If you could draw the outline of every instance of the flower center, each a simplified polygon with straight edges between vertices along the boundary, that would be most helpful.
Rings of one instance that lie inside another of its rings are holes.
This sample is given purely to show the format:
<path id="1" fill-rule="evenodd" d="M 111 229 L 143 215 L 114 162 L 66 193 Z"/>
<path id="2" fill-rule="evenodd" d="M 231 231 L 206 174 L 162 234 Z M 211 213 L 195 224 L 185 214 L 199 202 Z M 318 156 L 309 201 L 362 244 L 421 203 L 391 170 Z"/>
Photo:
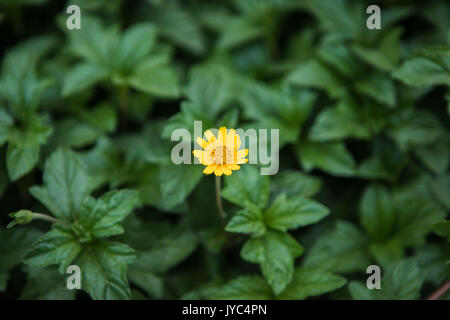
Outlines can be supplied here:
<path id="1" fill-rule="evenodd" d="M 216 147 L 211 152 L 211 156 L 216 164 L 230 164 L 234 163 L 234 157 L 233 150 L 232 148 L 228 148 L 225 146 L 218 146 Z"/>

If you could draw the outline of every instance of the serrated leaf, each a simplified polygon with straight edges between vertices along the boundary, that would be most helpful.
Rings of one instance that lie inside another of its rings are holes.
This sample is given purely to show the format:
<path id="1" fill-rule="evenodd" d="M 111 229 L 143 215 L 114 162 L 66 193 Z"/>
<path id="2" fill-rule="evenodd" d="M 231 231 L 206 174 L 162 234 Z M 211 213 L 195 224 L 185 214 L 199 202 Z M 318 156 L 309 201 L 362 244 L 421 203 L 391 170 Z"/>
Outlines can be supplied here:
<path id="1" fill-rule="evenodd" d="M 263 278 L 256 276 L 243 276 L 232 280 L 223 286 L 213 295 L 213 299 L 228 300 L 262 300 L 271 299 L 272 294 L 270 288 L 267 284 Z"/>
<path id="2" fill-rule="evenodd" d="M 117 56 L 117 62 L 118 67 L 122 72 L 127 73 L 140 61 L 149 54 L 154 45 L 156 38 L 156 28 L 152 25 L 148 23 L 137 23 L 125 30 L 120 40 L 116 54 Z"/>
<path id="3" fill-rule="evenodd" d="M 348 99 L 343 99 L 337 106 L 328 108 L 322 111 L 317 117 L 309 133 L 309 139 L 312 141 L 333 141 L 340 140 L 344 138 L 352 137 L 362 139 L 368 139 L 371 135 L 371 130 L 366 120 L 354 103 Z"/>
<path id="4" fill-rule="evenodd" d="M 22 227 L 14 230 L 6 230 L 2 229 L 0 232 L 0 255 L 2 259 L 2 262 L 0 266 L 0 278 L 4 279 L 0 281 L 0 291 L 6 290 L 6 284 L 10 271 L 15 265 L 19 264 L 34 241 L 38 238 L 41 233 L 37 230 L 26 227 Z"/>
<path id="5" fill-rule="evenodd" d="M 28 273 L 27 282 L 20 296 L 20 299 L 29 300 L 74 300 L 75 298 L 76 291 L 68 289 L 64 278 L 65 277 L 58 273 L 57 268 L 29 268 Z"/>
<path id="6" fill-rule="evenodd" d="M 302 63 L 299 67 L 293 70 L 287 77 L 287 82 L 297 86 L 308 87 L 322 89 L 328 92 L 329 95 L 333 97 L 341 97 L 344 93 L 345 90 L 338 77 L 334 74 L 322 64 L 317 61 L 313 60 L 306 62 Z"/>
<path id="7" fill-rule="evenodd" d="M 422 53 L 417 56 L 406 59 L 400 67 L 393 72 L 393 76 L 398 79 L 409 85 L 419 86 L 422 85 L 438 85 L 436 84 L 450 85 L 450 49 L 444 46 L 442 47 L 433 47 L 423 50 Z"/>
<path id="8" fill-rule="evenodd" d="M 222 191 L 222 196 L 227 200 L 242 207 L 245 207 L 247 202 L 251 203 L 262 209 L 266 207 L 269 197 L 270 182 L 269 177 L 265 175 L 261 175 L 258 168 L 250 165 L 244 165 L 239 171 L 225 179 L 225 187 Z"/>
<path id="9" fill-rule="evenodd" d="M 277 296 L 277 299 L 284 300 L 301 300 L 311 296 L 318 296 L 335 290 L 345 285 L 346 281 L 343 277 L 338 276 L 331 273 L 303 267 L 298 267 L 295 271 L 291 282 L 281 294 Z"/>
<path id="10" fill-rule="evenodd" d="M 437 223 L 433 225 L 433 231 L 437 234 L 443 237 L 447 237 L 448 241 L 450 241 L 450 221 L 446 220 L 447 221 L 442 221 Z"/>
<path id="11" fill-rule="evenodd" d="M 391 124 L 388 133 L 397 143 L 402 150 L 406 150 L 413 147 L 428 145 L 436 141 L 440 137 L 442 136 L 443 130 L 442 125 L 438 119 L 433 114 L 429 112 L 417 110 L 406 109 L 391 118 Z"/>
<path id="12" fill-rule="evenodd" d="M 44 186 L 35 186 L 30 189 L 31 194 L 44 204 L 57 218 L 66 221 L 71 221 L 77 217 L 83 201 L 86 196 L 90 193 L 91 189 L 89 177 L 85 165 L 77 154 L 72 151 L 65 149 L 59 149 L 50 155 L 45 164 L 43 178 Z"/>
<path id="13" fill-rule="evenodd" d="M 51 128 L 41 123 L 37 118 L 35 123 L 26 128 L 24 132 L 15 131 L 16 134 L 11 134 L 6 156 L 6 162 L 9 178 L 14 181 L 20 178 L 32 170 L 39 160 L 39 155 L 41 144 L 45 143 L 52 132 Z"/>
<path id="14" fill-rule="evenodd" d="M 371 236 L 378 240 L 387 238 L 392 231 L 394 226 L 395 216 L 392 207 L 392 202 L 391 197 L 387 188 L 378 184 L 373 184 L 366 188 L 362 197 L 360 207 L 361 223 Z"/>
<path id="15" fill-rule="evenodd" d="M 162 35 L 166 37 L 175 44 L 197 55 L 203 54 L 206 48 L 205 41 L 202 31 L 197 19 L 186 7 L 178 5 L 175 3 L 167 3 L 167 4 L 156 7 L 152 15 Z"/>
<path id="16" fill-rule="evenodd" d="M 183 202 L 192 191 L 202 178 L 204 175 L 201 168 L 197 165 L 175 165 L 171 163 L 161 166 L 160 177 L 161 184 L 160 185 L 163 206 L 169 209 L 173 208 Z"/>
<path id="17" fill-rule="evenodd" d="M 381 282 L 381 290 L 377 290 L 376 295 L 378 299 L 399 300 L 405 300 L 418 299 L 423 280 L 420 269 L 417 262 L 414 258 L 408 258 L 399 262 L 387 270 Z"/>
<path id="18" fill-rule="evenodd" d="M 367 251 L 368 239 L 351 223 L 343 221 L 339 221 L 334 228 L 327 232 L 323 233 L 310 249 L 304 261 L 304 266 L 329 271 L 336 273 L 348 273 L 363 270 L 370 264 L 370 257 Z"/>
<path id="19" fill-rule="evenodd" d="M 64 79 L 62 94 L 64 96 L 69 96 L 91 88 L 95 84 L 100 81 L 104 79 L 108 76 L 108 72 L 102 67 L 89 63 L 79 63 L 73 68 L 69 71 Z"/>
<path id="20" fill-rule="evenodd" d="M 247 261 L 260 264 L 262 272 L 268 283 L 272 288 L 275 294 L 278 294 L 284 290 L 291 280 L 294 270 L 294 259 L 303 253 L 303 249 L 299 243 L 293 238 L 289 234 L 275 231 L 267 231 L 263 236 L 252 238 L 247 241 L 242 248 L 241 253 L 241 257 Z"/>
<path id="21" fill-rule="evenodd" d="M 82 271 L 82 288 L 89 293 L 94 300 L 102 300 L 106 299 L 110 300 L 131 299 L 131 293 L 126 276 L 126 271 L 127 265 L 135 261 L 136 257 L 136 252 L 129 247 L 121 243 L 113 242 L 99 241 L 93 246 L 86 246 L 75 261 Z"/>
<path id="22" fill-rule="evenodd" d="M 299 198 L 299 197 L 287 199 L 286 194 L 280 194 L 275 200 L 268 210 L 264 214 L 264 223 L 270 228 L 281 231 L 287 231 L 288 229 L 292 229 L 316 223 L 328 215 L 329 211 L 326 207 L 315 201 L 305 198 Z"/>
<path id="23" fill-rule="evenodd" d="M 315 195 L 319 191 L 322 186 L 321 180 L 315 176 L 307 175 L 299 171 L 289 170 L 285 170 L 276 174 L 271 182 L 271 192 L 275 194 L 285 193 L 288 197 L 292 196 L 297 197 L 310 197 Z"/>
<path id="24" fill-rule="evenodd" d="M 123 229 L 117 224 L 124 220 L 128 214 L 130 214 L 138 203 L 139 195 L 137 191 L 123 189 L 121 190 L 114 190 L 106 193 L 96 200 L 94 198 L 90 197 L 85 198 L 82 205 L 78 216 L 78 220 L 89 233 L 93 236 L 99 238 L 123 233 Z"/>
<path id="25" fill-rule="evenodd" d="M 137 65 L 135 68 L 133 73 L 127 79 L 130 85 L 136 89 L 152 95 L 170 98 L 178 97 L 180 93 L 178 76 L 173 68 L 166 63 L 165 59 L 160 59 L 157 57 L 150 57 Z"/>
<path id="26" fill-rule="evenodd" d="M 378 102 L 386 105 L 390 107 L 395 107 L 396 103 L 396 88 L 394 83 L 389 77 L 379 74 L 374 74 L 363 80 L 356 83 L 355 87 L 358 92 L 371 98 Z"/>
<path id="27" fill-rule="evenodd" d="M 39 239 L 32 247 L 25 257 L 24 263 L 34 267 L 44 267 L 55 264 L 59 266 L 59 273 L 65 273 L 66 269 L 82 250 L 82 248 L 74 234 L 69 229 L 64 227 L 54 226 L 51 231 L 48 232 Z"/>
<path id="28" fill-rule="evenodd" d="M 238 211 L 227 224 L 225 230 L 229 232 L 241 233 L 254 234 L 255 236 L 259 236 L 263 234 L 266 230 L 263 219 L 263 215 L 261 209 L 256 206 L 251 204 L 247 204 L 248 208 L 243 209 Z"/>
<path id="29" fill-rule="evenodd" d="M 315 168 L 320 169 L 333 175 L 347 177 L 355 174 L 355 162 L 350 152 L 346 148 L 344 144 L 340 142 L 326 143 L 317 143 L 306 141 L 302 141 L 297 147 L 297 156 L 301 163 L 303 168 L 307 171 L 311 171 Z"/>

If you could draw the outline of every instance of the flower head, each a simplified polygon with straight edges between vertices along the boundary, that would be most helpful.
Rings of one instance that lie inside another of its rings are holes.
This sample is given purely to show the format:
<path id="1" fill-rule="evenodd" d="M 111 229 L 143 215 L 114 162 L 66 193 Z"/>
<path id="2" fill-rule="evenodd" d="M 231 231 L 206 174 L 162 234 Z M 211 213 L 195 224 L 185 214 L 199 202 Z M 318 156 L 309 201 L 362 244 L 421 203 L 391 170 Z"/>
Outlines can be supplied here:
<path id="1" fill-rule="evenodd" d="M 220 127 L 217 138 L 210 130 L 205 131 L 206 141 L 199 136 L 196 141 L 204 150 L 194 150 L 193 154 L 203 165 L 208 166 L 202 171 L 206 174 L 214 173 L 217 177 L 223 174 L 231 176 L 232 170 L 239 170 L 240 168 L 239 164 L 243 164 L 248 162 L 248 160 L 244 158 L 248 155 L 248 149 L 238 150 L 241 145 L 241 141 L 239 136 L 234 129 L 229 129 L 227 134 L 227 129 L 224 127 Z"/>

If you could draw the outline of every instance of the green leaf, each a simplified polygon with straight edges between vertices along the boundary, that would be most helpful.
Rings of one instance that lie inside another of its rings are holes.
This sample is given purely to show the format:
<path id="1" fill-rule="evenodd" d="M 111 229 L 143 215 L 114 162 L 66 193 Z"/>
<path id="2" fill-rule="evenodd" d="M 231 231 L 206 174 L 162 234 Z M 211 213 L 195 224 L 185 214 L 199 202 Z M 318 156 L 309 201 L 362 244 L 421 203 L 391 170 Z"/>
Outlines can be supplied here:
<path id="1" fill-rule="evenodd" d="M 99 19 L 93 17 L 86 14 L 83 17 L 82 28 L 78 30 L 67 30 L 64 24 L 64 28 L 70 40 L 70 47 L 75 54 L 89 61 L 96 65 L 101 66 L 110 71 L 113 71 L 113 63 L 114 55 L 112 54 L 115 43 L 115 39 L 118 35 L 117 28 L 111 28 L 108 29 L 103 26 Z"/>
<path id="2" fill-rule="evenodd" d="M 138 269 L 131 266 L 127 274 L 130 282 L 142 288 L 152 297 L 157 299 L 161 299 L 164 294 L 164 277 L 147 271 Z"/>
<path id="3" fill-rule="evenodd" d="M 396 217 L 396 223 L 395 234 L 402 239 L 403 244 L 407 246 L 413 246 L 423 244 L 427 235 L 431 232 L 432 226 L 446 217 L 446 213 L 429 194 L 428 189 L 425 189 L 423 181 L 419 180 L 394 190 L 393 207 Z"/>
<path id="4" fill-rule="evenodd" d="M 55 264 L 59 265 L 59 273 L 65 273 L 66 269 L 74 260 L 81 251 L 82 248 L 74 234 L 67 228 L 56 226 L 54 225 L 51 231 L 48 232 L 39 239 L 32 247 L 25 257 L 24 263 L 34 267 L 38 267 L 40 268 Z"/>
<path id="5" fill-rule="evenodd" d="M 0 112 L 0 146 L 2 145 L 8 140 L 9 136 L 9 132 L 14 122 L 13 118 L 3 109 L 1 107 Z"/>
<path id="6" fill-rule="evenodd" d="M 361 25 L 363 25 L 363 16 L 357 14 L 357 12 L 363 12 L 360 4 L 350 5 L 350 3 L 346 1 L 340 0 L 333 1 L 332 3 L 326 0 L 307 0 L 305 3 L 306 9 L 310 10 L 317 18 L 319 20 L 321 28 L 331 33 L 336 33 L 339 37 L 346 38 L 355 38 L 361 33 Z"/>
<path id="7" fill-rule="evenodd" d="M 158 230 L 162 226 L 158 224 L 146 224 L 140 227 L 141 238 L 148 242 L 134 246 L 139 249 L 140 255 L 138 259 L 132 266 L 132 270 L 137 270 L 141 272 L 151 272 L 157 274 L 161 274 L 166 272 L 178 264 L 192 254 L 197 247 L 197 236 L 190 230 L 185 229 L 180 226 L 170 228 L 167 230 Z M 142 232 L 153 232 L 152 237 L 146 236 Z"/>
<path id="8" fill-rule="evenodd" d="M 229 70 L 217 64 L 207 64 L 194 67 L 190 70 L 188 83 L 185 89 L 185 95 L 201 113 L 206 113 L 208 117 L 215 118 L 227 105 L 233 97 L 233 92 L 236 86 L 233 81 L 233 77 Z"/>
<path id="9" fill-rule="evenodd" d="M 213 295 L 213 299 L 226 300 L 264 300 L 271 299 L 272 295 L 270 288 L 264 280 L 263 278 L 256 276 L 242 276 L 237 278 L 230 281 L 223 286 Z"/>
<path id="10" fill-rule="evenodd" d="M 370 258 L 367 247 L 368 243 L 366 236 L 362 233 L 351 223 L 343 221 L 339 221 L 334 228 L 329 231 L 322 234 L 316 241 L 310 249 L 304 261 L 304 266 L 337 273 L 348 273 L 365 270 L 370 263 Z"/>
<path id="11" fill-rule="evenodd" d="M 375 67 L 383 71 L 390 71 L 394 69 L 398 63 L 401 56 L 400 37 L 402 33 L 402 29 L 396 28 L 390 31 L 386 32 L 386 33 L 378 44 L 372 48 L 366 47 L 356 44 L 353 46 L 353 50 L 361 59 Z"/>
<path id="12" fill-rule="evenodd" d="M 261 209 L 251 203 L 247 203 L 248 208 L 243 209 L 238 211 L 232 218 L 228 223 L 225 230 L 229 232 L 242 233 L 254 234 L 255 236 L 259 236 L 264 234 L 266 230 L 263 219 L 263 215 Z"/>
<path id="13" fill-rule="evenodd" d="M 37 118 L 35 123 L 26 128 L 24 132 L 14 131 L 18 134 L 11 135 L 6 157 L 6 162 L 9 178 L 14 182 L 32 170 L 37 163 L 39 159 L 40 145 L 45 143 L 52 132 L 51 128 L 41 123 Z"/>
<path id="14" fill-rule="evenodd" d="M 420 269 L 417 262 L 414 258 L 408 258 L 399 262 L 387 270 L 385 275 L 382 279 L 381 286 L 381 290 L 377 291 L 377 295 L 383 299 L 394 300 L 405 300 L 418 299 L 420 291 L 422 286 L 423 280 Z"/>
<path id="15" fill-rule="evenodd" d="M 131 293 L 126 276 L 126 271 L 127 265 L 133 263 L 137 256 L 134 250 L 126 245 L 120 243 L 114 242 L 99 241 L 93 246 L 86 246 L 75 261 L 82 271 L 82 288 L 95 300 L 101 300 L 106 299 L 110 300 L 127 299 L 131 299 Z"/>
<path id="16" fill-rule="evenodd" d="M 267 205 L 269 198 L 270 181 L 269 177 L 265 175 L 261 175 L 257 167 L 249 165 L 243 165 L 241 169 L 225 179 L 225 187 L 222 191 L 222 196 L 227 200 L 241 207 L 247 207 L 246 203 L 249 202 L 255 205 L 261 209 L 264 209 Z"/>
<path id="17" fill-rule="evenodd" d="M 282 292 L 290 282 L 292 278 L 294 270 L 294 259 L 303 253 L 303 249 L 297 241 L 287 233 L 272 231 L 267 231 L 263 236 L 252 238 L 245 243 L 241 251 L 241 257 L 247 261 L 260 264 L 262 272 L 268 283 L 272 288 L 275 294 Z"/>
<path id="18" fill-rule="evenodd" d="M 161 59 L 158 57 L 151 57 L 144 60 L 136 66 L 133 73 L 128 79 L 129 84 L 136 89 L 152 95 L 169 98 L 173 98 L 178 97 L 180 93 L 178 76 L 173 68 L 167 64 L 166 59 Z"/>
<path id="19" fill-rule="evenodd" d="M 20 299 L 29 300 L 75 300 L 76 290 L 71 290 L 67 288 L 65 278 L 54 268 L 47 268 L 41 269 L 33 268 L 29 268 L 28 272 L 27 282 L 20 296 Z"/>
<path id="20" fill-rule="evenodd" d="M 350 294 L 354 300 L 374 300 L 373 291 L 374 290 L 369 290 L 366 285 L 358 281 L 351 281 L 348 286 Z"/>
<path id="21" fill-rule="evenodd" d="M 31 194 L 40 201 L 59 219 L 66 221 L 71 221 L 77 217 L 84 199 L 91 191 L 89 178 L 85 165 L 76 153 L 66 149 L 59 149 L 51 154 L 46 161 L 44 171 L 43 178 L 44 186 L 35 186 L 30 189 Z"/>
<path id="22" fill-rule="evenodd" d="M 303 226 L 313 224 L 319 221 L 329 214 L 329 210 L 324 206 L 317 202 L 306 198 L 295 198 L 287 199 L 286 194 L 280 194 L 275 200 L 268 210 L 264 214 L 264 223 L 269 227 L 281 231 L 286 231 L 289 229 L 294 229 Z"/>
<path id="23" fill-rule="evenodd" d="M 345 285 L 346 281 L 345 279 L 332 273 L 303 267 L 298 267 L 295 271 L 291 282 L 281 294 L 277 296 L 277 299 L 286 300 L 301 300 L 311 296 L 318 296 L 335 290 Z"/>
<path id="24" fill-rule="evenodd" d="M 396 103 L 396 88 L 394 82 L 388 77 L 381 74 L 374 74 L 363 80 L 356 83 L 355 87 L 358 92 L 371 98 L 378 102 L 386 105 L 390 107 L 395 107 Z"/>
<path id="25" fill-rule="evenodd" d="M 382 278 L 381 285 L 381 289 L 377 290 L 369 290 L 366 285 L 360 282 L 352 281 L 349 286 L 349 289 L 353 299 L 370 300 L 407 300 L 418 299 L 420 291 L 422 286 L 423 280 L 417 261 L 413 258 L 409 258 L 401 261 L 388 268 Z"/>
<path id="26" fill-rule="evenodd" d="M 248 19 L 244 17 L 240 17 L 236 16 L 228 19 L 221 35 L 218 41 L 217 47 L 221 49 L 229 50 L 256 39 L 260 38 L 263 34 L 263 30 L 262 26 L 254 24 Z"/>
<path id="27" fill-rule="evenodd" d="M 344 138 L 355 137 L 353 138 L 365 139 L 369 138 L 371 135 L 370 129 L 361 113 L 361 109 L 356 107 L 355 103 L 348 99 L 344 99 L 335 107 L 331 107 L 324 110 L 318 115 L 309 133 L 309 139 L 312 141 L 321 141 L 340 140 Z"/>
<path id="28" fill-rule="evenodd" d="M 407 109 L 391 117 L 391 124 L 388 133 L 396 142 L 403 151 L 413 147 L 427 145 L 432 143 L 442 136 L 443 130 L 442 124 L 440 122 L 433 114 L 429 112 L 409 109 Z"/>
<path id="29" fill-rule="evenodd" d="M 415 154 L 423 163 L 426 166 L 431 170 L 438 175 L 445 174 L 448 168 L 450 155 L 450 138 L 444 134 L 438 138 L 436 142 L 429 145 L 421 146 L 414 149 Z"/>
<path id="30" fill-rule="evenodd" d="M 197 55 L 203 54 L 206 49 L 205 40 L 200 26 L 197 17 L 193 15 L 187 7 L 178 5 L 175 3 L 166 3 L 166 4 L 158 6 L 153 9 L 152 17 L 157 25 L 161 34 L 166 37 L 175 44 Z"/>
<path id="31" fill-rule="evenodd" d="M 442 246 L 433 243 L 429 243 L 423 247 L 417 249 L 416 253 L 418 260 L 419 265 L 425 282 L 429 282 L 437 287 L 444 283 L 447 277 L 448 272 L 448 268 L 446 263 L 450 258 L 450 247 Z M 450 226 L 449 224 L 447 234 L 450 235 Z"/>
<path id="32" fill-rule="evenodd" d="M 91 235 L 97 238 L 110 236 L 123 233 L 123 228 L 118 223 L 124 220 L 132 211 L 138 203 L 139 195 L 137 191 L 124 189 L 122 190 L 114 190 L 106 193 L 96 200 L 92 197 L 88 197 L 84 200 L 78 216 L 78 220 Z"/>
<path id="33" fill-rule="evenodd" d="M 297 147 L 297 156 L 301 163 L 303 168 L 307 171 L 311 171 L 315 168 L 320 169 L 330 174 L 344 177 L 353 176 L 355 172 L 355 162 L 351 154 L 342 142 L 324 143 L 316 143 L 308 141 L 302 141 Z"/>
<path id="34" fill-rule="evenodd" d="M 344 95 L 345 89 L 341 83 L 338 77 L 325 67 L 324 65 L 317 61 L 311 60 L 312 61 L 305 62 L 291 72 L 287 77 L 287 82 L 297 86 L 308 87 L 322 89 L 328 92 L 331 97 L 338 98 Z"/>
<path id="35" fill-rule="evenodd" d="M 432 181 L 431 184 L 432 189 L 436 197 L 447 209 L 447 210 L 450 209 L 450 197 L 449 199 L 448 195 L 450 192 L 450 175 L 446 175 L 437 178 Z"/>
<path id="36" fill-rule="evenodd" d="M 80 63 L 70 70 L 64 78 L 62 93 L 63 96 L 69 96 L 81 92 L 90 88 L 95 84 L 100 81 L 104 79 L 108 76 L 108 73 L 103 67 L 89 63 Z"/>
<path id="37" fill-rule="evenodd" d="M 0 255 L 2 258 L 2 262 L 0 266 L 0 291 L 6 290 L 6 283 L 11 269 L 21 262 L 27 251 L 34 241 L 38 238 L 41 233 L 37 230 L 26 227 L 22 227 L 15 230 L 8 230 L 0 229 Z"/>
<path id="38" fill-rule="evenodd" d="M 372 242 L 369 247 L 370 252 L 373 256 L 379 265 L 383 266 L 383 267 L 392 265 L 392 264 L 401 260 L 404 254 L 404 248 L 402 240 L 397 237 L 392 236 L 390 239 L 382 241 Z"/>
<path id="39" fill-rule="evenodd" d="M 24 145 L 12 144 L 12 143 L 8 145 L 7 154 L 7 166 L 9 178 L 13 181 L 17 180 L 34 168 L 37 163 L 39 159 L 39 145 L 35 145 L 29 144 Z"/>
<path id="40" fill-rule="evenodd" d="M 395 216 L 392 207 L 392 202 L 391 197 L 387 188 L 378 184 L 372 184 L 367 187 L 363 194 L 360 206 L 361 223 L 371 236 L 378 240 L 387 238 L 389 236 L 393 229 L 395 221 Z"/>
<path id="41" fill-rule="evenodd" d="M 432 47 L 425 49 L 419 54 L 416 56 L 406 59 L 400 67 L 393 72 L 393 76 L 398 79 L 409 85 L 419 86 L 424 85 L 436 85 L 441 84 L 446 85 L 450 85 L 450 48 L 443 46 L 441 47 Z"/>
<path id="42" fill-rule="evenodd" d="M 437 223 L 433 225 L 433 231 L 437 234 L 443 237 L 447 237 L 448 241 L 450 241 L 450 221 L 448 220 L 444 221 L 442 221 Z"/>
<path id="43" fill-rule="evenodd" d="M 322 183 L 320 179 L 314 176 L 307 175 L 299 171 L 289 170 L 284 170 L 273 177 L 273 179 L 271 182 L 271 191 L 276 194 L 285 193 L 289 197 L 310 197 L 315 195 L 322 187 Z"/>
<path id="44" fill-rule="evenodd" d="M 161 189 L 162 203 L 165 208 L 170 209 L 182 203 L 200 181 L 204 175 L 199 165 L 185 165 L 183 164 L 177 165 L 170 163 L 166 164 L 162 165 L 160 175 L 160 185 Z"/>
<path id="45" fill-rule="evenodd" d="M 125 31 L 120 39 L 117 52 L 115 53 L 119 70 L 126 73 L 149 54 L 155 43 L 156 37 L 156 28 L 152 25 L 148 23 L 138 23 L 131 26 Z"/>

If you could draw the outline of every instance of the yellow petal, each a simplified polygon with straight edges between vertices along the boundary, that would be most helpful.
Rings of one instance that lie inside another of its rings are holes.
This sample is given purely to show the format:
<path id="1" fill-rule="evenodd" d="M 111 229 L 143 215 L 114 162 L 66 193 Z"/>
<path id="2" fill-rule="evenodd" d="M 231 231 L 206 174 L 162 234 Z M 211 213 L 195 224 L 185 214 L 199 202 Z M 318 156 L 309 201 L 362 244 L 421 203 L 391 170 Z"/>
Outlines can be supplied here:
<path id="1" fill-rule="evenodd" d="M 207 130 L 206 132 L 205 130 L 205 135 L 208 141 L 209 142 L 213 142 L 216 138 L 212 132 L 210 131 L 212 130 Z"/>
<path id="2" fill-rule="evenodd" d="M 200 150 L 193 150 L 193 155 L 201 161 L 201 160 L 203 157 L 204 151 Z"/>
<path id="3" fill-rule="evenodd" d="M 240 168 L 240 166 L 235 164 L 226 164 L 228 165 L 226 166 L 232 170 L 239 170 Z"/>
<path id="4" fill-rule="evenodd" d="M 216 167 L 214 172 L 216 176 L 221 176 L 223 172 L 222 171 L 221 165 L 217 165 L 217 167 Z"/>
<path id="5" fill-rule="evenodd" d="M 223 144 L 224 145 L 226 144 L 226 140 L 227 134 L 226 127 L 220 127 L 219 130 L 218 138 L 219 142 Z"/>
<path id="6" fill-rule="evenodd" d="M 213 173 L 217 166 L 217 164 L 213 164 L 208 166 L 203 170 L 203 173 L 208 174 L 209 174 Z"/>
<path id="7" fill-rule="evenodd" d="M 242 159 L 238 159 L 237 164 L 244 164 L 248 162 L 248 159 L 246 159 L 240 158 Z"/>
<path id="8" fill-rule="evenodd" d="M 226 175 L 231 175 L 232 173 L 231 169 L 226 165 L 223 165 L 222 168 L 223 173 Z"/>
<path id="9" fill-rule="evenodd" d="M 238 160 L 242 158 L 243 158 L 248 155 L 249 150 L 247 149 L 243 149 L 245 150 L 238 150 L 237 152 L 237 156 Z"/>
<path id="10" fill-rule="evenodd" d="M 239 136 L 235 134 L 235 130 L 234 129 L 230 129 L 227 135 L 227 140 L 226 142 L 227 148 L 232 148 L 236 151 L 238 147 L 237 146 L 239 142 Z"/>
<path id="11" fill-rule="evenodd" d="M 209 143 L 204 140 L 200 137 L 197 137 L 196 141 L 198 145 L 199 144 L 202 148 L 206 148 L 206 147 Z"/>

